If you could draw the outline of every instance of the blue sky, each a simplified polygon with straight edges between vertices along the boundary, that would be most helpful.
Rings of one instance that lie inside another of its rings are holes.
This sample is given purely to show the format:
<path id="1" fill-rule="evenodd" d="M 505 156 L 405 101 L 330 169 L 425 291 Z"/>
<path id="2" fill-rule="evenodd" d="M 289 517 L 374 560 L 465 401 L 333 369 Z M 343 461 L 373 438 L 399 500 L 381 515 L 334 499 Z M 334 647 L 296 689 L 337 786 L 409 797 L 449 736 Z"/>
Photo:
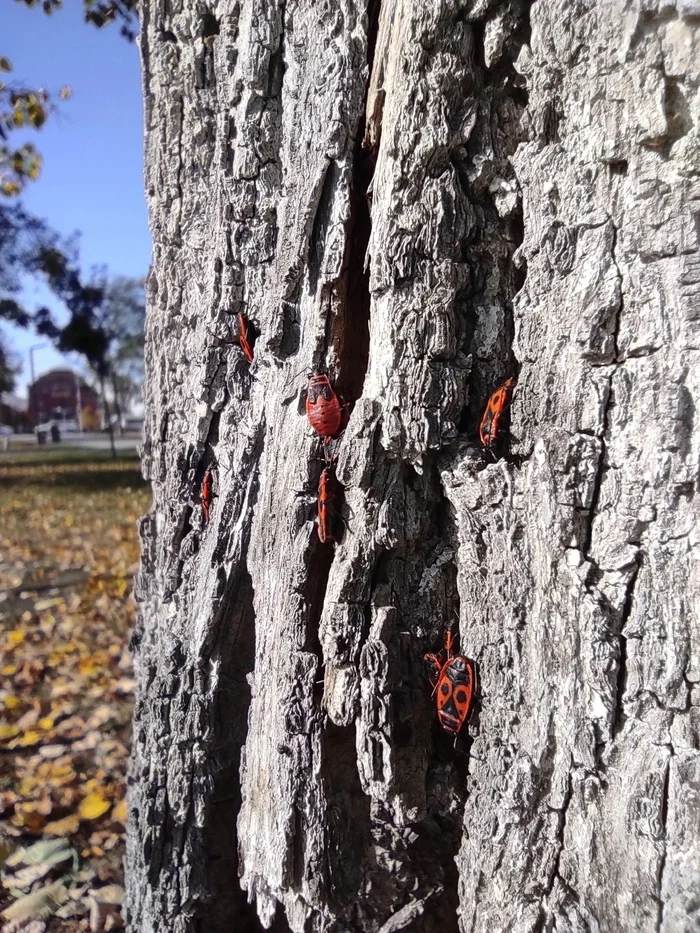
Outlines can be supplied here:
<path id="1" fill-rule="evenodd" d="M 142 177 L 143 134 L 139 60 L 136 45 L 121 38 L 117 24 L 99 30 L 83 21 L 83 0 L 64 0 L 64 9 L 46 17 L 39 8 L 29 9 L 15 0 L 0 0 L 0 54 L 9 58 L 14 68 L 10 79 L 57 93 L 62 86 L 69 85 L 74 93 L 38 132 L 27 133 L 45 159 L 40 180 L 27 185 L 21 202 L 64 235 L 79 231 L 80 266 L 86 273 L 94 265 L 106 265 L 110 275 L 144 276 L 149 268 L 150 246 Z M 29 379 L 28 347 L 41 342 L 33 333 L 2 324 L 12 350 L 22 358 L 23 370 L 17 381 L 19 394 L 25 394 Z M 30 310 L 43 303 L 53 308 L 58 319 L 66 318 L 60 306 L 44 287 L 28 282 L 23 298 Z M 67 362 L 48 346 L 34 352 L 35 375 Z M 77 356 L 67 363 L 80 365 Z"/>

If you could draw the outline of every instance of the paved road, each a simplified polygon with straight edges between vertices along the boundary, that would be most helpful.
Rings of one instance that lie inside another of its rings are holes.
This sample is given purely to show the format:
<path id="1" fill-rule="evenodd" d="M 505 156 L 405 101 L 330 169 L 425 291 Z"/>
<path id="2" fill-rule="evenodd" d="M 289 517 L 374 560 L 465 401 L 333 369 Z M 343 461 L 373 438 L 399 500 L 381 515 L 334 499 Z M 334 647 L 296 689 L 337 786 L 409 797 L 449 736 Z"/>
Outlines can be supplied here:
<path id="1" fill-rule="evenodd" d="M 76 447 L 94 450 L 110 450 L 109 436 L 89 434 L 66 434 L 60 443 L 55 444 L 49 441 L 46 445 L 39 446 L 34 434 L 18 434 L 10 437 L 10 451 L 14 440 L 19 443 L 36 445 L 38 449 L 59 449 L 63 447 Z M 141 433 L 131 433 L 124 436 L 115 436 L 115 447 L 118 451 L 133 450 L 141 443 Z"/>

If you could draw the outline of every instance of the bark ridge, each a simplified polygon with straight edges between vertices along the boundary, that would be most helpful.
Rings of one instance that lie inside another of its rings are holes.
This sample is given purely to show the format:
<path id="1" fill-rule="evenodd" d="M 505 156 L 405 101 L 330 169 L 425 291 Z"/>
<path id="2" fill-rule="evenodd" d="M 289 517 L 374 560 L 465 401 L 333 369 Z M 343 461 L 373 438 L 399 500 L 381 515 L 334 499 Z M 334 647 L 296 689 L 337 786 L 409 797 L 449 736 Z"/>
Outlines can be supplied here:
<path id="1" fill-rule="evenodd" d="M 271 928 L 298 931 L 691 931 L 698 928 L 697 878 L 700 799 L 698 514 L 700 265 L 698 258 L 700 29 L 693 3 L 488 0 L 325 0 L 143 0 L 141 33 L 146 125 L 146 180 L 155 252 L 148 287 L 146 474 L 155 500 L 141 527 L 140 622 L 133 638 L 140 683 L 130 781 L 127 924 L 142 933 Z M 321 545 L 314 526 L 321 451 L 304 415 L 304 373 L 325 371 L 353 409 L 337 454 L 343 531 L 338 545 Z M 460 631 L 462 651 L 479 665 L 479 703 L 457 746 L 438 726 L 422 663 L 449 625 Z M 486 399 L 508 377 L 517 377 L 508 441 L 496 457 L 481 451 L 476 430 Z M 239 347 L 239 313 L 249 320 L 256 358 L 249 364 Z M 199 490 L 206 469 L 213 473 L 215 496 L 207 524 Z"/>

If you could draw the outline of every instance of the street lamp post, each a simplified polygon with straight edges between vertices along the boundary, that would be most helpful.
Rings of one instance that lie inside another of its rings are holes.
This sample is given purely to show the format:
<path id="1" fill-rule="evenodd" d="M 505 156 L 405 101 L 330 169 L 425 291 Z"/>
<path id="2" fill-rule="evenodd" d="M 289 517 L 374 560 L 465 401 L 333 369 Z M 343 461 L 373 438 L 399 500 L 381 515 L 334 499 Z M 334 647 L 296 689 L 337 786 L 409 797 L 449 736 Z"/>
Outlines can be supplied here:
<path id="1" fill-rule="evenodd" d="M 29 348 L 30 369 L 32 385 L 35 381 L 35 373 L 33 359 L 33 354 L 35 350 L 43 348 L 47 346 L 48 345 L 45 343 L 34 345 Z"/>
<path id="2" fill-rule="evenodd" d="M 35 381 L 35 374 L 33 356 L 34 351 L 49 346 L 45 343 L 30 346 L 29 351 L 30 370 L 31 376 L 31 382 L 29 392 L 29 396 L 30 410 L 31 408 L 31 397 L 32 391 Z M 39 413 L 34 413 L 37 418 Z M 31 410 L 30 412 L 30 418 L 31 416 Z"/>

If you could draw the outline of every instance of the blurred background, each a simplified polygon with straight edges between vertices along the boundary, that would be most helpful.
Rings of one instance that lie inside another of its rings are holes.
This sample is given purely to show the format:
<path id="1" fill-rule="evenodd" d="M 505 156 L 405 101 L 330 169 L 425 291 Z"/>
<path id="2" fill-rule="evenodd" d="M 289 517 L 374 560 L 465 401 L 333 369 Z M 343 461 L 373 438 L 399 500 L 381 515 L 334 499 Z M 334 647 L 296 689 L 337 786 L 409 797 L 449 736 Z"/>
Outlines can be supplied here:
<path id="1" fill-rule="evenodd" d="M 142 414 L 144 277 L 147 272 L 150 250 L 142 181 L 142 109 L 137 45 L 123 32 L 136 29 L 136 19 L 116 15 L 100 29 L 85 21 L 86 9 L 99 16 L 98 5 L 72 0 L 63 6 L 5 0 L 0 15 L 2 37 L 0 191 L 0 386 L 2 390 L 1 424 L 24 435 L 54 421 L 61 435 L 95 432 L 113 424 L 119 434 L 140 429 Z"/>
<path id="2" fill-rule="evenodd" d="M 128 643 L 135 618 L 133 582 L 138 569 L 138 518 L 148 510 L 150 497 L 137 460 L 143 420 L 144 279 L 149 266 L 150 247 L 142 180 L 142 109 L 134 0 L 0 0 L 0 753 L 0 933 L 103 931 L 121 928 L 126 777 L 134 687 Z"/>

